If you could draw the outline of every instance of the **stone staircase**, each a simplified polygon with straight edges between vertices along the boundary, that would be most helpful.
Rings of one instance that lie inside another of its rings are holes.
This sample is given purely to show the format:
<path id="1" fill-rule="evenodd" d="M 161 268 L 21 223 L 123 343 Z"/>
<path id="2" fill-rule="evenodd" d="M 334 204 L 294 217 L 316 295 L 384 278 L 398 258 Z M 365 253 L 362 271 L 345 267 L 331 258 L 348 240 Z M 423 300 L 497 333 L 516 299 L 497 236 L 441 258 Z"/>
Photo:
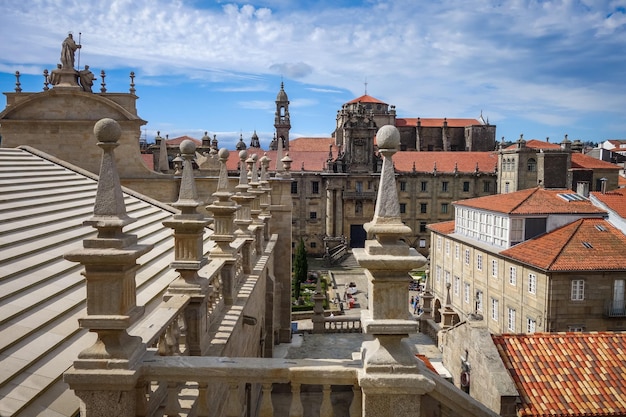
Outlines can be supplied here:
<path id="1" fill-rule="evenodd" d="M 93 335 L 78 327 L 78 318 L 86 315 L 86 294 L 84 278 L 81 274 L 82 266 L 64 259 L 63 254 L 81 248 L 83 239 L 95 236 L 95 229 L 82 223 L 92 217 L 97 185 L 97 176 L 70 165 L 62 165 L 53 158 L 34 150 L 0 148 L 0 359 L 0 415 L 33 416 L 46 409 L 56 409 L 59 415 L 71 415 L 73 411 L 66 408 L 73 403 L 78 411 L 78 401 L 62 380 L 62 373 L 71 366 L 80 351 L 93 344 Z M 127 214 L 137 220 L 125 228 L 125 232 L 137 234 L 139 243 L 154 244 L 154 249 L 139 259 L 141 266 L 136 275 L 137 291 L 137 304 L 146 306 L 146 315 L 160 303 L 164 291 L 177 274 L 168 265 L 173 259 L 172 231 L 161 224 L 175 212 L 172 207 L 157 203 L 126 189 L 124 195 Z M 213 247 L 208 229 L 205 238 L 205 251 Z"/>

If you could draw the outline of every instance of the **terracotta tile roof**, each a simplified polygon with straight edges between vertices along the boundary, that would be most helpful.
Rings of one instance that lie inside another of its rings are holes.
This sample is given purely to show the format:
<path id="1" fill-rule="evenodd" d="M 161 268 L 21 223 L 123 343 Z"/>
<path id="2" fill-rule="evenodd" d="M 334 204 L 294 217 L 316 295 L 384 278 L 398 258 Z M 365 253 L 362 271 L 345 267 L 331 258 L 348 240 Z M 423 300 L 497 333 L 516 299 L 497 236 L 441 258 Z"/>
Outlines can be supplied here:
<path id="1" fill-rule="evenodd" d="M 449 127 L 463 127 L 477 125 L 481 125 L 480 121 L 476 119 L 468 118 L 446 118 Z M 421 127 L 443 127 L 444 118 L 419 118 L 421 122 Z M 403 127 L 405 126 L 416 127 L 418 118 L 396 118 L 396 127 Z"/>
<path id="2" fill-rule="evenodd" d="M 417 172 L 432 172 L 436 163 L 437 171 L 443 173 L 451 173 L 455 171 L 455 166 L 459 173 L 474 173 L 478 164 L 478 172 L 489 173 L 495 172 L 498 158 L 497 154 L 490 152 L 432 152 L 410 151 L 401 151 L 393 154 L 393 159 L 396 171 L 405 172 L 412 172 L 414 163 Z"/>
<path id="3" fill-rule="evenodd" d="M 583 154 L 576 152 L 572 154 L 572 169 L 612 169 L 617 170 L 621 169 L 620 166 Z"/>
<path id="4" fill-rule="evenodd" d="M 620 188 L 615 190 L 604 193 L 598 192 L 594 192 L 590 193 L 592 197 L 596 199 L 602 203 L 607 207 L 612 210 L 621 217 L 626 219 L 626 188 Z"/>
<path id="5" fill-rule="evenodd" d="M 596 207 L 587 200 L 579 201 L 568 201 L 563 198 L 558 196 L 558 194 L 576 194 L 572 191 L 567 189 L 545 189 L 537 187 L 504 194 L 500 194 L 458 201 L 454 202 L 455 205 L 487 210 L 509 214 L 576 214 L 580 215 L 589 214 L 596 216 L 606 211 Z"/>
<path id="6" fill-rule="evenodd" d="M 166 140 L 166 141 L 167 146 L 174 146 L 179 145 L 185 140 L 189 140 L 193 141 L 196 145 L 196 146 L 200 146 L 202 145 L 202 141 L 188 136 L 182 136 L 175 138 Z"/>
<path id="7" fill-rule="evenodd" d="M 143 154 L 143 153 L 139 155 L 141 155 L 141 159 L 142 159 L 144 163 L 149 169 L 154 170 L 154 162 L 153 155 L 151 154 Z"/>
<path id="8" fill-rule="evenodd" d="M 626 236 L 606 220 L 595 218 L 582 218 L 552 231 L 521 243 L 501 252 L 500 255 L 529 264 L 547 271 L 578 271 L 601 270 L 626 270 Z"/>
<path id="9" fill-rule="evenodd" d="M 626 414 L 626 360 L 626 333 L 600 332 L 588 333 L 537 333 L 528 335 L 510 334 L 492 336 L 504 364 L 510 373 L 520 394 L 521 403 L 517 416 L 613 416 Z"/>
<path id="10" fill-rule="evenodd" d="M 453 233 L 455 229 L 455 221 L 453 220 L 449 220 L 451 221 L 447 221 L 429 224 L 428 223 L 427 228 L 438 233 L 447 235 Z"/>
<path id="11" fill-rule="evenodd" d="M 373 103 L 388 104 L 380 100 L 366 94 L 352 100 L 346 103 L 347 104 L 360 103 Z"/>
<path id="12" fill-rule="evenodd" d="M 527 148 L 540 149 L 561 149 L 560 144 L 544 141 L 534 139 L 526 141 L 525 145 Z M 517 149 L 517 143 L 513 143 L 513 144 L 504 149 Z"/>
<path id="13" fill-rule="evenodd" d="M 333 145 L 334 156 L 337 157 L 337 148 L 335 145 L 335 139 L 330 137 L 326 138 L 300 137 L 300 138 L 289 140 L 289 152 L 296 151 L 324 151 L 328 156 L 329 146 Z"/>
<path id="14" fill-rule="evenodd" d="M 619 175 L 618 178 L 618 186 L 621 188 L 626 187 L 626 178 L 625 178 L 621 175 Z"/>

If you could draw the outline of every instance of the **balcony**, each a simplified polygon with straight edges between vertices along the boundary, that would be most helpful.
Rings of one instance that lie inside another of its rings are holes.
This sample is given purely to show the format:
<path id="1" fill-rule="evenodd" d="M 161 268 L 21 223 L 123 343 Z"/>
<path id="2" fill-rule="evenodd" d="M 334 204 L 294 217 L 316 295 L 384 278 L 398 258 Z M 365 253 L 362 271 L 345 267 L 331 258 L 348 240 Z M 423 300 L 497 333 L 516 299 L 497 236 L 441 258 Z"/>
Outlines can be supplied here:
<path id="1" fill-rule="evenodd" d="M 343 194 L 343 199 L 346 200 L 350 199 L 353 200 L 375 200 L 377 195 L 376 191 L 344 191 Z"/>
<path id="2" fill-rule="evenodd" d="M 626 304 L 625 300 L 610 300 L 605 303 L 604 314 L 607 317 L 614 317 L 621 318 L 626 317 Z"/>

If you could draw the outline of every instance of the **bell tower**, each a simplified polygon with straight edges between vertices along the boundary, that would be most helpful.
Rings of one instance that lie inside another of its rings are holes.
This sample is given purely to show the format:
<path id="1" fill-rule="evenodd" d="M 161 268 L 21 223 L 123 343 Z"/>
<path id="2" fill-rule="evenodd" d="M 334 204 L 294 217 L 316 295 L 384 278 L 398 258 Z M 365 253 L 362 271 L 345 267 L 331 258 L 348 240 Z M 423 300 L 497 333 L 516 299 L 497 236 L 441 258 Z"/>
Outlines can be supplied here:
<path id="1" fill-rule="evenodd" d="M 275 122 L 274 125 L 276 133 L 276 138 L 283 141 L 283 150 L 289 150 L 289 132 L 291 127 L 290 122 L 290 117 L 288 108 L 289 104 L 288 96 L 284 90 L 284 84 L 281 80 L 281 88 L 277 95 L 276 102 Z"/>

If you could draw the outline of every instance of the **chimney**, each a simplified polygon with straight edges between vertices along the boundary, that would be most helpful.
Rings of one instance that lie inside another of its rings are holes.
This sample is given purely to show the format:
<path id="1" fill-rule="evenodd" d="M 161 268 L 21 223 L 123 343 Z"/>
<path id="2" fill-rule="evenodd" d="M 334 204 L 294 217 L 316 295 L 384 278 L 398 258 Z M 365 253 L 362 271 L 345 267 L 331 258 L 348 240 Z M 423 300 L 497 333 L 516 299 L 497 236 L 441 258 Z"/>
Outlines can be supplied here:
<path id="1" fill-rule="evenodd" d="M 605 194 L 607 190 L 606 189 L 608 179 L 604 177 L 600 179 L 601 183 L 601 193 L 604 194 Z"/>
<path id="2" fill-rule="evenodd" d="M 577 183 L 577 187 L 576 191 L 578 195 L 588 198 L 589 196 L 589 183 L 585 181 L 581 181 Z"/>

